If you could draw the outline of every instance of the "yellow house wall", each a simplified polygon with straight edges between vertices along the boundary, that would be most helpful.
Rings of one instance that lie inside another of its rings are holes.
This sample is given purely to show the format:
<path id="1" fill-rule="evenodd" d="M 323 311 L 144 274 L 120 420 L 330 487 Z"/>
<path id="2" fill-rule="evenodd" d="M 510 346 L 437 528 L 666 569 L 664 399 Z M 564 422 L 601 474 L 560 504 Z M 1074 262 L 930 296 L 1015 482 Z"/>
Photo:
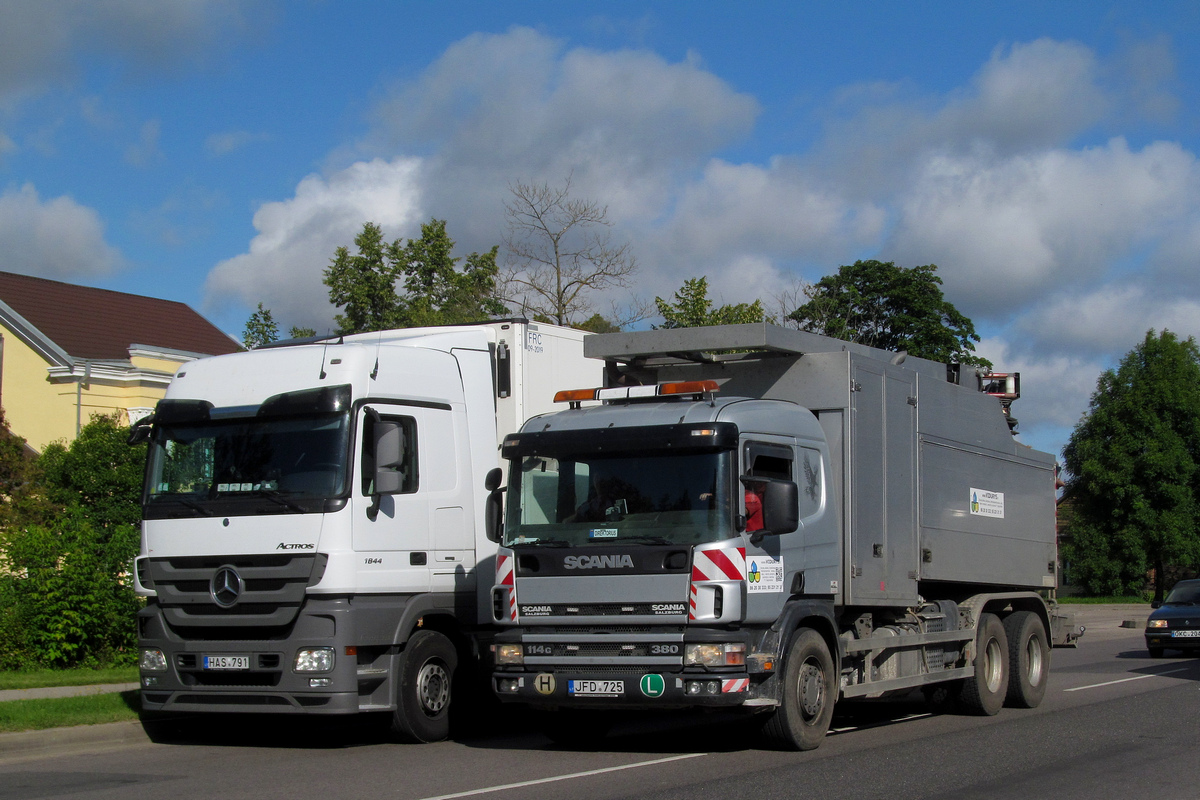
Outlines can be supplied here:
<path id="1" fill-rule="evenodd" d="M 97 376 L 94 372 L 81 391 L 74 378 L 65 378 L 52 381 L 48 373 L 49 363 L 13 333 L 0 326 L 0 333 L 3 337 L 3 373 L 0 377 L 0 401 L 11 430 L 26 439 L 30 447 L 40 452 L 50 443 L 61 440 L 70 441 L 76 436 L 77 422 L 85 424 L 95 415 L 116 415 L 122 424 L 129 424 L 127 408 L 152 408 L 165 394 L 165 382 L 133 380 L 119 382 Z M 144 372 L 166 381 L 184 361 L 180 360 L 138 357 L 133 364 Z"/>
<path id="2" fill-rule="evenodd" d="M 73 438 L 75 433 L 75 397 L 74 386 L 55 385 L 48 380 L 47 361 L 6 328 L 0 328 L 0 333 L 3 337 L 3 370 L 0 376 L 0 402 L 11 430 L 26 439 L 29 445 L 39 452 L 48 444 L 56 440 Z"/>

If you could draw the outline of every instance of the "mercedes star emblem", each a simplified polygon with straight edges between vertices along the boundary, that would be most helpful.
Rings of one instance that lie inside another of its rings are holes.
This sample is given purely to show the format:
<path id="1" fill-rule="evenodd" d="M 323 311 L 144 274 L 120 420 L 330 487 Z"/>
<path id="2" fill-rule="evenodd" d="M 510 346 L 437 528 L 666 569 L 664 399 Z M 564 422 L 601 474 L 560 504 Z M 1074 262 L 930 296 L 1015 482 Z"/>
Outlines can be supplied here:
<path id="1" fill-rule="evenodd" d="M 235 604 L 244 590 L 244 581 L 233 566 L 222 566 L 214 574 L 210 584 L 210 592 L 214 601 L 221 607 L 229 607 Z"/>

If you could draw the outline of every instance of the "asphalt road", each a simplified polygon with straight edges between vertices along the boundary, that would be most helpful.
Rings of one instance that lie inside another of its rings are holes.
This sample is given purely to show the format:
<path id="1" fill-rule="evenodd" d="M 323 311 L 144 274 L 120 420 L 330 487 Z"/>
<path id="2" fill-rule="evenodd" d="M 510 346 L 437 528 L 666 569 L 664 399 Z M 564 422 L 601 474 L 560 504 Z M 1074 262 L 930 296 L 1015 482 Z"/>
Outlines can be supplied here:
<path id="1" fill-rule="evenodd" d="M 419 799 L 453 797 L 558 799 L 743 797 L 762 798 L 956 798 L 1082 798 L 1196 797 L 1200 744 L 1195 721 L 1200 718 L 1200 659 L 1189 658 L 1150 659 L 1143 646 L 1141 628 L 1090 627 L 1078 649 L 1056 649 L 1046 702 L 1036 710 L 1007 709 L 990 718 L 932 714 L 915 700 L 849 705 L 835 716 L 833 731 L 819 750 L 803 754 L 760 750 L 730 718 L 697 715 L 630 720 L 595 751 L 556 747 L 519 716 L 494 733 L 426 746 L 395 745 L 355 727 L 234 718 L 176 744 L 110 743 L 0 754 L 0 799 L 166 797 L 173 800 L 283 797 Z"/>

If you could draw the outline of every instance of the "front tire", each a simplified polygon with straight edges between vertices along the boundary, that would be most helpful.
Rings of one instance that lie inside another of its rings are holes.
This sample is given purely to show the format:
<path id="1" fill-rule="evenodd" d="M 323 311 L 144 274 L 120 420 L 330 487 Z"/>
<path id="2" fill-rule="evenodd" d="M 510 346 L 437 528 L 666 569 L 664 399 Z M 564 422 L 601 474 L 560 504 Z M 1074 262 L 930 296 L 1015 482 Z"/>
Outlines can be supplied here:
<path id="1" fill-rule="evenodd" d="M 994 614 L 986 613 L 980 615 L 975 648 L 974 675 L 964 680 L 959 698 L 960 704 L 968 713 L 990 716 L 997 714 L 1003 705 L 1008 688 L 1008 644 L 1004 626 Z"/>
<path id="2" fill-rule="evenodd" d="M 412 635 L 405 648 L 398 674 L 397 707 L 392 716 L 391 730 L 402 742 L 417 743 L 440 741 L 449 735 L 449 716 L 452 680 L 457 664 L 457 654 L 453 645 L 447 637 L 435 631 L 422 630 Z"/>
<path id="3" fill-rule="evenodd" d="M 1009 647 L 1009 679 L 1005 705 L 1010 707 L 1035 708 L 1040 704 L 1045 694 L 1050 662 L 1050 649 L 1043 622 L 1035 613 L 1023 610 L 1014 612 L 1004 619 L 1004 627 Z"/>
<path id="4" fill-rule="evenodd" d="M 795 637 L 789 650 L 783 676 L 784 681 L 782 702 L 765 724 L 762 731 L 768 742 L 781 749 L 806 751 L 817 748 L 823 741 L 829 729 L 837 693 L 833 660 L 825 640 L 815 630 L 803 629 Z"/>

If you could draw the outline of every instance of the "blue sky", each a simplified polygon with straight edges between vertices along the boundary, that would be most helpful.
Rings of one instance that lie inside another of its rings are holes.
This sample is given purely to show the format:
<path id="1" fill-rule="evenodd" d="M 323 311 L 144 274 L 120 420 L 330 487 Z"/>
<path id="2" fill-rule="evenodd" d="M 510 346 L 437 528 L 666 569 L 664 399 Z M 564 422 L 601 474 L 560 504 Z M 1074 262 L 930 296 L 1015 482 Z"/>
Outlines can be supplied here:
<path id="1" fill-rule="evenodd" d="M 443 218 L 462 255 L 500 243 L 510 182 L 572 182 L 572 195 L 607 204 L 615 237 L 628 242 L 642 265 L 633 290 L 644 300 L 671 295 L 687 278 L 707 275 L 715 301 L 767 304 L 859 257 L 938 266 L 947 298 L 974 320 L 984 339 L 979 350 L 1002 368 L 1022 371 L 1024 396 L 1015 407 L 1027 443 L 1058 453 L 1099 377 L 1152 328 L 1200 334 L 1200 112 L 1200 5 L 1180 2 L 754 3 L 737 10 L 718 3 L 363 2 L 0 0 L 0 269 L 187 302 L 236 337 L 260 300 L 282 324 L 328 329 L 334 313 L 320 275 L 333 253 L 372 219 L 392 238 L 418 234 L 421 221 Z M 629 296 L 593 297 L 598 312 Z"/>

